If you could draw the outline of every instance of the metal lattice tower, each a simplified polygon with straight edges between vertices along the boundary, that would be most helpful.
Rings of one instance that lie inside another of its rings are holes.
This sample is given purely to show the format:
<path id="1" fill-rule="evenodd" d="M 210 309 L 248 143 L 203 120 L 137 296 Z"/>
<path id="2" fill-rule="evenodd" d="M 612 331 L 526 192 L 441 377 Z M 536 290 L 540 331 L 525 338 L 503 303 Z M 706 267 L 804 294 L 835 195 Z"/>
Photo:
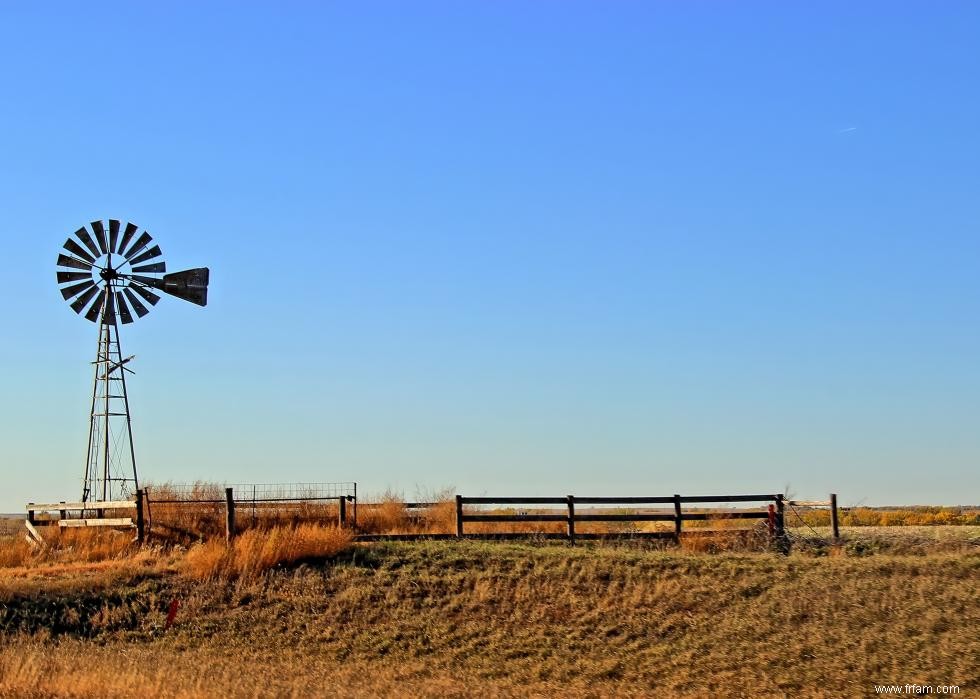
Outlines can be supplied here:
<path id="1" fill-rule="evenodd" d="M 107 232 L 102 220 L 91 223 L 91 231 L 83 226 L 64 242 L 64 251 L 58 257 L 57 279 L 63 296 L 75 312 L 98 324 L 99 330 L 91 408 L 82 502 L 113 501 L 130 497 L 139 487 L 126 378 L 131 370 L 126 366 L 134 357 L 123 358 L 120 344 L 119 323 L 128 324 L 149 313 L 144 301 L 153 306 L 161 299 L 154 291 L 161 291 L 202 306 L 207 304 L 208 268 L 198 268 L 167 274 L 159 245 L 151 247 L 152 237 L 145 230 L 137 237 L 138 227 L 128 222 L 120 237 L 120 222 L 110 218 Z"/>

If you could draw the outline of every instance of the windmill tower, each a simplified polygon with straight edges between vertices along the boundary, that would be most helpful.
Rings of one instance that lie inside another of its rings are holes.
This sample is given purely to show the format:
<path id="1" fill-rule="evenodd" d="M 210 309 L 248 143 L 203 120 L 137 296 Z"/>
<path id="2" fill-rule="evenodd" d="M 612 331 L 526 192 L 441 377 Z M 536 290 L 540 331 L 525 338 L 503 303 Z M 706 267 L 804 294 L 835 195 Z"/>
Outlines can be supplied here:
<path id="1" fill-rule="evenodd" d="M 75 312 L 98 325 L 98 343 L 96 355 L 85 469 L 83 479 L 82 502 L 102 502 L 130 498 L 139 487 L 126 378 L 132 356 L 123 359 L 118 325 L 130 324 L 147 313 L 160 299 L 157 290 L 204 307 L 207 302 L 208 268 L 198 268 L 167 274 L 159 245 L 150 246 L 153 241 L 151 235 L 128 222 L 120 235 L 121 222 L 110 218 L 107 231 L 102 220 L 91 222 L 90 228 L 82 227 L 67 239 L 57 260 L 57 278 L 63 296 Z"/>

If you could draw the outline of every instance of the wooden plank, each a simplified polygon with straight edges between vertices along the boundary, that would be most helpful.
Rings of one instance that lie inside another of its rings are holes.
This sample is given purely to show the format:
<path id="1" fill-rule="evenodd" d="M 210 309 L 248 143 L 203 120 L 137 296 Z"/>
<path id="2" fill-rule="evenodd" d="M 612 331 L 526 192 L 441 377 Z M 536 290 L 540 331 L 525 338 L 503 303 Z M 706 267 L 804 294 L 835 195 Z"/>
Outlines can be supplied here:
<path id="1" fill-rule="evenodd" d="M 567 522 L 567 515 L 563 514 L 551 514 L 547 515 L 537 514 L 520 515 L 514 514 L 484 515 L 464 514 L 461 521 L 470 522 Z"/>
<path id="2" fill-rule="evenodd" d="M 576 502 L 580 504 L 669 504 L 674 502 L 674 497 L 635 497 L 631 496 L 625 497 L 592 497 L 582 496 L 576 498 Z"/>
<path id="3" fill-rule="evenodd" d="M 586 521 L 599 522 L 662 521 L 674 521 L 676 517 L 672 514 L 576 514 L 575 519 L 580 522 Z"/>
<path id="4" fill-rule="evenodd" d="M 135 500 L 125 500 L 123 501 L 108 501 L 102 502 L 91 501 L 86 503 L 78 502 L 50 503 L 36 504 L 38 503 L 28 503 L 24 509 L 36 511 L 84 510 L 107 509 L 134 509 L 137 507 Z"/>
<path id="5" fill-rule="evenodd" d="M 758 512 L 730 512 L 708 513 L 686 513 L 682 515 L 682 520 L 695 521 L 717 520 L 732 519 L 764 519 L 768 518 L 768 513 L 763 510 Z"/>
<path id="6" fill-rule="evenodd" d="M 45 547 L 46 543 L 41 535 L 30 521 L 25 520 L 25 524 L 28 534 L 27 533 L 28 540 L 33 540 L 38 545 Z"/>
<path id="7" fill-rule="evenodd" d="M 462 497 L 463 504 L 559 504 L 563 505 L 567 503 L 566 497 Z"/>
<path id="8" fill-rule="evenodd" d="M 461 538 L 469 540 L 501 541 L 540 540 L 567 540 L 567 533 L 546 533 L 528 532 L 524 533 L 503 532 L 499 533 L 472 533 L 466 534 Z M 604 541 L 653 540 L 673 539 L 673 532 L 596 533 L 586 533 L 576 532 L 576 540 Z M 438 534 L 384 534 L 354 535 L 353 542 L 406 541 L 447 540 L 460 538 L 453 534 L 440 533 Z"/>
<path id="9" fill-rule="evenodd" d="M 96 519 L 92 519 L 77 519 L 61 520 L 57 523 L 60 527 L 67 528 L 99 526 L 120 527 L 124 526 L 131 527 L 135 526 L 131 518 L 106 518 Z"/>
<path id="10" fill-rule="evenodd" d="M 681 502 L 686 503 L 710 503 L 737 502 L 751 502 L 770 501 L 774 500 L 779 496 L 772 494 L 761 494 L 759 495 L 731 495 L 709 496 L 681 496 Z"/>

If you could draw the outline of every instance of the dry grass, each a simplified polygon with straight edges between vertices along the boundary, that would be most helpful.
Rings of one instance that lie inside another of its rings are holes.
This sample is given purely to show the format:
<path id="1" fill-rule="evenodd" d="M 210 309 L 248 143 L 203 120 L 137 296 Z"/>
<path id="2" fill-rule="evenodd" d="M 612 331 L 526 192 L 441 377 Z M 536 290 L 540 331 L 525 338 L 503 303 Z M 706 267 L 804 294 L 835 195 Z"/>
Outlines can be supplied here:
<path id="1" fill-rule="evenodd" d="M 250 529 L 236 537 L 231 547 L 220 540 L 212 540 L 195 545 L 186 553 L 184 570 L 192 577 L 198 580 L 252 578 L 278 565 L 287 565 L 306 560 L 322 560 L 335 556 L 351 544 L 351 532 L 335 526 L 323 526 L 311 524 L 304 524 L 294 527 L 275 527 L 268 530 Z"/>
<path id="2" fill-rule="evenodd" d="M 876 526 L 980 526 L 980 509 L 967 507 L 920 506 L 900 508 L 880 508 L 858 507 L 840 509 L 839 518 L 839 525 L 849 527 Z M 788 511 L 787 516 L 789 522 L 798 516 L 807 524 L 813 526 L 830 526 L 830 510 L 821 508 L 796 508 L 797 512 Z"/>
<path id="3" fill-rule="evenodd" d="M 18 567 L 34 567 L 68 561 L 75 563 L 88 563 L 124 557 L 134 552 L 133 533 L 108 529 L 82 528 L 62 529 L 54 527 L 44 527 L 43 532 L 45 546 L 31 545 L 24 537 L 25 530 L 21 527 L 19 536 L 5 540 L 0 543 L 0 569 Z"/>
<path id="4" fill-rule="evenodd" d="M 305 566 L 234 581 L 190 582 L 180 576 L 122 585 L 85 599 L 105 600 L 88 608 L 78 593 L 35 591 L 0 607 L 0 696 L 105 697 L 304 696 L 326 694 L 345 696 L 748 696 L 871 696 L 873 683 L 959 684 L 965 697 L 980 684 L 980 602 L 976 596 L 980 555 L 785 557 L 766 554 L 707 555 L 649 550 L 632 546 L 563 546 L 466 542 L 358 546 L 326 566 Z M 36 612 L 60 604 L 67 608 L 57 636 Z M 177 597 L 185 603 L 172 630 L 161 629 L 167 603 Z"/>

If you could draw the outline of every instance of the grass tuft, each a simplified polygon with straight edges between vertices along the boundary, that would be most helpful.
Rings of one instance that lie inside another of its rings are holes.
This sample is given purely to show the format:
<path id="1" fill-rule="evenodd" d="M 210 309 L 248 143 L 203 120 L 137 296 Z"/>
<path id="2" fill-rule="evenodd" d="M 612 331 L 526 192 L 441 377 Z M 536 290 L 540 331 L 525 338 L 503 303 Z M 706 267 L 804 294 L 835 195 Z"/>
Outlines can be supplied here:
<path id="1" fill-rule="evenodd" d="M 313 524 L 302 524 L 295 527 L 276 527 L 266 530 L 248 530 L 237 537 L 230 547 L 222 541 L 214 539 L 195 545 L 187 553 L 185 559 L 185 572 L 191 577 L 199 580 L 252 578 L 279 565 L 287 565 L 306 560 L 321 560 L 333 557 L 348 548 L 351 542 L 351 533 L 335 526 L 324 526 Z"/>

